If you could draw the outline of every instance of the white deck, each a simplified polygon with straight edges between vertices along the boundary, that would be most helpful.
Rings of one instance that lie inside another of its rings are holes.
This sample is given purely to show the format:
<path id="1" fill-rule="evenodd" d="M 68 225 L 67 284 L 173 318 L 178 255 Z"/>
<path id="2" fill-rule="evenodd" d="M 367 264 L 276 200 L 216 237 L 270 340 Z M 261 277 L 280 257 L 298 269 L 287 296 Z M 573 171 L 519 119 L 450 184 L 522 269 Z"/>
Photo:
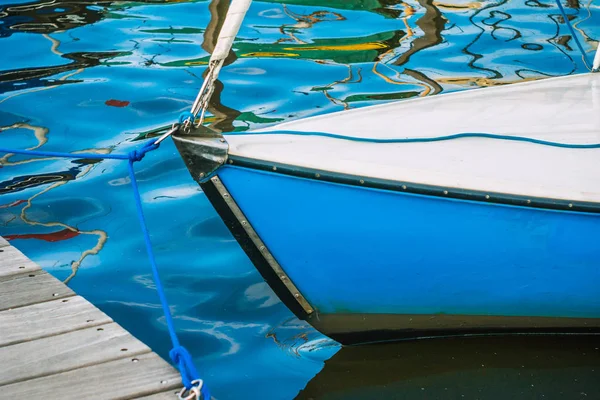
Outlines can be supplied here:
<path id="1" fill-rule="evenodd" d="M 500 193 L 578 201 L 600 202 L 600 149 L 568 149 L 529 143 L 478 138 L 469 138 L 429 143 L 397 144 L 380 144 L 357 142 L 313 136 L 271 135 L 227 135 L 231 155 L 367 177 Z M 461 133 L 487 133 L 528 137 L 548 141 L 573 144 L 600 143 L 600 73 L 556 78 L 492 88 L 479 89 L 361 108 L 289 122 L 255 132 L 276 131 L 280 130 L 331 133 L 349 136 L 379 138 L 431 137 Z"/>

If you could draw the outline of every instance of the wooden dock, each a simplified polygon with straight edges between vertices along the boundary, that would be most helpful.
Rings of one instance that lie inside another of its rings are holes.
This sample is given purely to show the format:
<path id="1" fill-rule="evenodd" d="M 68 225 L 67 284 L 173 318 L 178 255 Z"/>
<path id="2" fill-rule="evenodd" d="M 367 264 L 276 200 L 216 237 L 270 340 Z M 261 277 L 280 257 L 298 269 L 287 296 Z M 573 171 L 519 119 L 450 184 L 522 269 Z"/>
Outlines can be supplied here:
<path id="1" fill-rule="evenodd" d="M 46 272 L 0 236 L 0 399 L 36 398 L 59 399 L 145 399 L 149 400 L 176 399 L 176 394 L 182 386 L 177 370 L 90 303 Z"/>

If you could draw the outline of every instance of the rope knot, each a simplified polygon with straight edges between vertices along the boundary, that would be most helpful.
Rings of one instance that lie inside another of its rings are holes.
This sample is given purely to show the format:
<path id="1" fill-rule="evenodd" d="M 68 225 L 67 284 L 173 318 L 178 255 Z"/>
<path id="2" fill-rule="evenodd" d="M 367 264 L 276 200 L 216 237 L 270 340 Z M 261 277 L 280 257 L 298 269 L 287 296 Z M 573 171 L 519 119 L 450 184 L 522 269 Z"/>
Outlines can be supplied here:
<path id="1" fill-rule="evenodd" d="M 131 162 L 134 162 L 141 161 L 148 152 L 154 150 L 160 146 L 154 142 L 150 142 L 139 149 L 136 149 L 128 153 L 128 157 Z"/>
<path id="2" fill-rule="evenodd" d="M 198 379 L 198 374 L 193 363 L 192 357 L 188 351 L 184 347 L 179 345 L 172 348 L 169 354 L 171 359 L 178 367 L 181 374 L 183 383 L 186 388 L 189 389 L 193 386 L 191 382 Z"/>

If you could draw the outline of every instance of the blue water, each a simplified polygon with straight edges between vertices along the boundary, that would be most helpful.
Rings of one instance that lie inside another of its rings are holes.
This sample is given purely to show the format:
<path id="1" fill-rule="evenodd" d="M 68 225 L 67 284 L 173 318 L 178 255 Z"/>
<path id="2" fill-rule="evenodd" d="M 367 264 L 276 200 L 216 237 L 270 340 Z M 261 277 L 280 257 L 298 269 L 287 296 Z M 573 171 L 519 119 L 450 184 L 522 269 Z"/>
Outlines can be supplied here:
<path id="1" fill-rule="evenodd" d="M 318 0 L 294 0 L 286 5 L 273 1 L 253 2 L 222 75 L 207 118 L 212 128 L 225 131 L 252 129 L 287 120 L 405 98 L 587 72 L 583 61 L 555 4 L 550 0 L 448 2 L 375 0 L 331 1 L 326 8 Z M 58 151 L 128 152 L 156 129 L 173 123 L 181 111 L 188 111 L 199 87 L 218 24 L 224 16 L 227 1 L 5 1 L 0 1 L 0 146 Z M 340 347 L 293 317 L 267 287 L 188 174 L 172 143 L 168 141 L 136 166 L 151 235 L 179 334 L 217 399 L 257 398 L 272 399 L 294 398 Z M 0 155 L 0 235 L 11 238 L 11 243 L 105 312 L 167 359 L 170 346 L 137 222 L 125 165 L 117 161 L 92 162 Z M 590 59 L 600 35 L 600 2 L 564 2 Z"/>

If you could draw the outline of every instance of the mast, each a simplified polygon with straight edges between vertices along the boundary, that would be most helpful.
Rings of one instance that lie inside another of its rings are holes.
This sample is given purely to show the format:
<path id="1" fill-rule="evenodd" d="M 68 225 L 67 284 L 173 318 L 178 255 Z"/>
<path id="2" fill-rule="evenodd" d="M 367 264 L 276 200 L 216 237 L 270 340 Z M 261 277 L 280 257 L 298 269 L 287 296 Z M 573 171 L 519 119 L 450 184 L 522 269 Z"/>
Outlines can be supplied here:
<path id="1" fill-rule="evenodd" d="M 232 0 L 213 52 L 209 61 L 208 72 L 196 99 L 193 104 L 191 112 L 194 120 L 200 112 L 198 125 L 202 124 L 208 104 L 214 90 L 214 83 L 217 78 L 221 68 L 230 51 L 234 40 L 241 26 L 243 20 L 250 5 L 253 0 Z M 191 123 L 191 117 L 186 120 L 187 124 Z"/>

